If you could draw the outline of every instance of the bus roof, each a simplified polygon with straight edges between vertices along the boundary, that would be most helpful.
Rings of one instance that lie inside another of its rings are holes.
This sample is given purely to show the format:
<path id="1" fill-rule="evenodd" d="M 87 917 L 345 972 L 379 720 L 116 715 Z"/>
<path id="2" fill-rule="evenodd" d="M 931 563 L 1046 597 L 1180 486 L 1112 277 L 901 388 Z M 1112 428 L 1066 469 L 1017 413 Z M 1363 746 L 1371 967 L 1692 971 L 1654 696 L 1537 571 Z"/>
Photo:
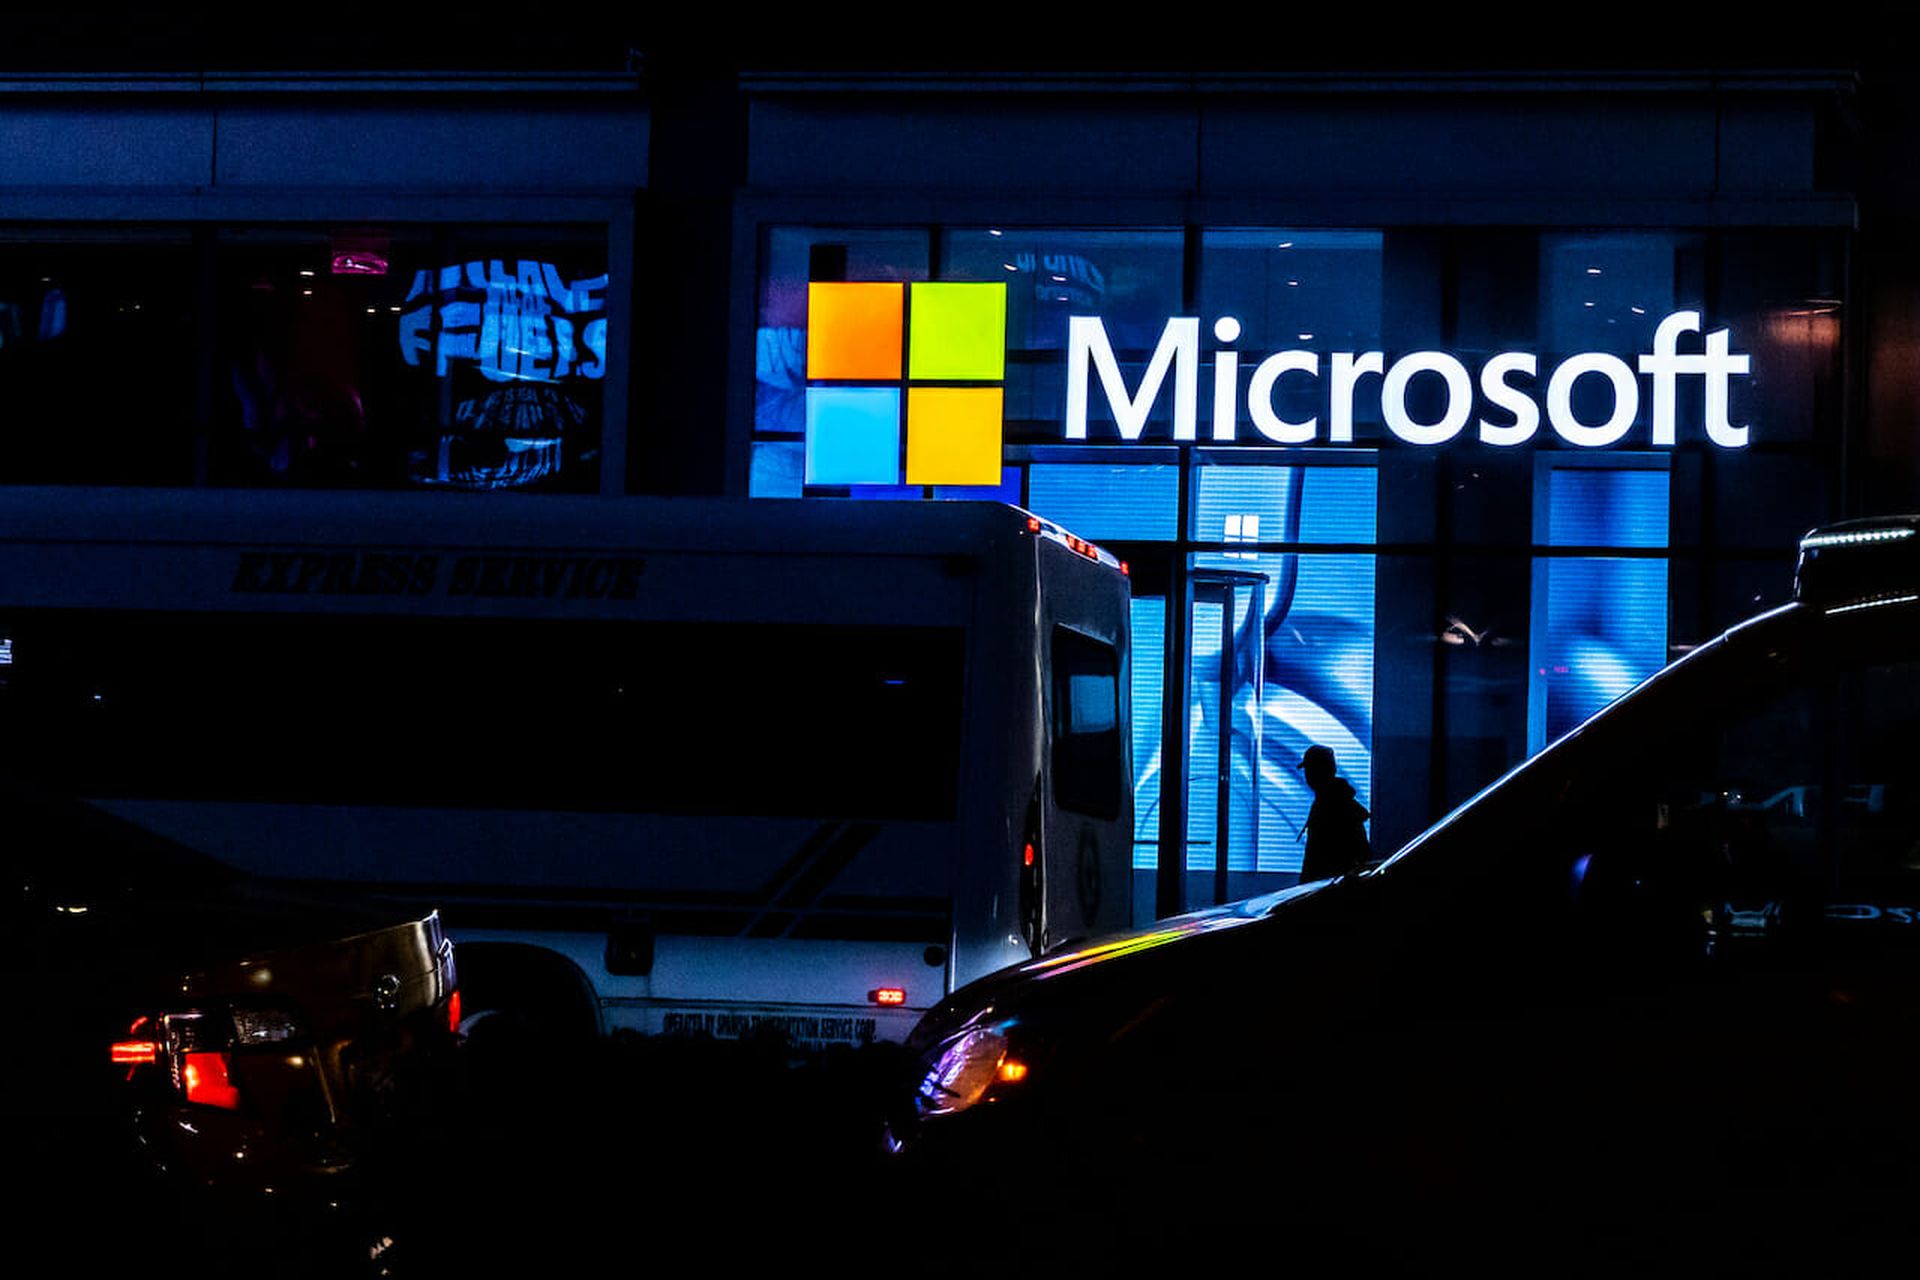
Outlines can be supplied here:
<path id="1" fill-rule="evenodd" d="M 1046 534 L 1116 568 L 1118 561 L 1051 523 L 1000 502 L 828 502 L 808 500 L 530 495 L 514 500 L 495 495 L 433 491 L 374 492 L 0 487 L 0 541 L 65 543 L 188 542 L 198 545 L 484 548 L 505 547 L 737 551 L 770 550 L 927 554 L 977 553 L 1022 531 Z"/>

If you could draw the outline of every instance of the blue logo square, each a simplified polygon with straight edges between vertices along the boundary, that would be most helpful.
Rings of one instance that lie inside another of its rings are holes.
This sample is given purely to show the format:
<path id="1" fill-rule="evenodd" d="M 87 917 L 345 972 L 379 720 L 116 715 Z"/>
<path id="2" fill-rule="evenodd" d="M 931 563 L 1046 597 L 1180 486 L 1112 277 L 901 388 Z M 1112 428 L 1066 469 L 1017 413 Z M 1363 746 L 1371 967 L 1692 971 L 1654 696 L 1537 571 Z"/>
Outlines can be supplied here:
<path id="1" fill-rule="evenodd" d="M 901 390 L 896 387 L 809 387 L 806 391 L 805 481 L 809 485 L 894 485 L 900 483 L 900 420 Z"/>

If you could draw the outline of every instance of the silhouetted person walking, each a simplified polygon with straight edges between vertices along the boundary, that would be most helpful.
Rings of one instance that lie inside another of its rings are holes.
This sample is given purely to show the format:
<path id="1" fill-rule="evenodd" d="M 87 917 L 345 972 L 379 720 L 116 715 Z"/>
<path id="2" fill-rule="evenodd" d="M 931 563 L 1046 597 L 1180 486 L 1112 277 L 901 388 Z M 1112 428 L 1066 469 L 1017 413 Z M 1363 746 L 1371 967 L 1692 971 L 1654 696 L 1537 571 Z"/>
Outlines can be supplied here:
<path id="1" fill-rule="evenodd" d="M 1305 842 L 1301 882 L 1329 878 L 1357 871 L 1373 859 L 1364 824 L 1370 812 L 1358 802 L 1353 785 L 1337 775 L 1335 759 L 1330 748 L 1317 744 L 1308 747 L 1299 766 L 1315 797 L 1302 832 Z"/>

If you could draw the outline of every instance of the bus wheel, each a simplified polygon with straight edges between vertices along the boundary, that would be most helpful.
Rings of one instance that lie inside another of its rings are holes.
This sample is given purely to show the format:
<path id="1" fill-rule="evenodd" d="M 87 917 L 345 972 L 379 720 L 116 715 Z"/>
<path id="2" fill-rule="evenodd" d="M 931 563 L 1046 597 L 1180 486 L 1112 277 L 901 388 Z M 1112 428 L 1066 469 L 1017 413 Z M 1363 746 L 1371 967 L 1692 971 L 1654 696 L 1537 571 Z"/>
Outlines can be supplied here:
<path id="1" fill-rule="evenodd" d="M 599 1036 L 598 1003 L 585 976 L 573 962 L 541 947 L 508 943 L 474 943 L 457 946 L 456 958 L 464 1014 L 461 1025 L 470 1058 L 582 1052 Z"/>

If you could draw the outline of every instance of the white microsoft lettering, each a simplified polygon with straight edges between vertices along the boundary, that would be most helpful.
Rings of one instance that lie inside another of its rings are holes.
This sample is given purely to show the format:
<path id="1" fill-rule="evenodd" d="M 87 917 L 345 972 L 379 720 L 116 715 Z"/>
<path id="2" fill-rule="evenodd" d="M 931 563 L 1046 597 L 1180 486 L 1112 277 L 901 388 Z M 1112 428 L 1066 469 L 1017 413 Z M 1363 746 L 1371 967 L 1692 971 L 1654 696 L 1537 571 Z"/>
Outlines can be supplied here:
<path id="1" fill-rule="evenodd" d="M 1198 318 L 1169 318 L 1134 397 L 1129 399 L 1102 320 L 1097 317 L 1069 317 L 1068 397 L 1066 439 L 1086 439 L 1086 427 L 1089 357 L 1098 373 L 1121 438 L 1129 442 L 1140 439 L 1170 363 L 1175 369 L 1174 439 L 1192 442 L 1196 433 L 1199 326 Z"/>
<path id="2" fill-rule="evenodd" d="M 1246 390 L 1246 414 L 1262 441 L 1300 445 L 1320 439 L 1319 414 L 1295 421 L 1281 416 L 1273 397 L 1286 375 L 1319 380 L 1324 357 L 1327 371 L 1327 442 L 1346 445 L 1354 439 L 1355 403 L 1364 379 L 1378 376 L 1380 419 L 1394 436 L 1412 445 L 1434 446 L 1455 440 L 1474 422 L 1480 442 L 1507 448 L 1535 439 L 1543 418 L 1536 390 L 1541 374 L 1539 356 L 1525 351 L 1496 352 L 1478 370 L 1478 399 L 1512 421 L 1476 415 L 1475 376 L 1457 355 L 1440 351 L 1412 351 L 1389 362 L 1382 351 L 1320 353 L 1288 349 L 1267 355 L 1256 364 Z M 1129 392 L 1101 317 L 1074 316 L 1069 321 L 1066 439 L 1087 440 L 1090 382 L 1096 372 L 1120 440 L 1140 441 L 1170 368 L 1174 375 L 1171 439 L 1189 443 L 1198 437 L 1199 318 L 1169 318 L 1133 392 Z M 1657 447 L 1675 446 L 1681 374 L 1702 378 L 1702 420 L 1707 438 L 1725 449 L 1746 447 L 1751 428 L 1730 422 L 1730 377 L 1750 374 L 1750 355 L 1732 352 L 1727 328 L 1704 333 L 1699 353 L 1680 353 L 1681 337 L 1702 332 L 1700 312 L 1680 310 L 1665 317 L 1655 328 L 1651 353 L 1637 356 L 1637 373 L 1650 383 L 1649 443 Z M 1640 418 L 1641 380 L 1627 360 L 1606 352 L 1578 352 L 1561 359 L 1545 380 L 1545 420 L 1563 441 L 1584 448 L 1608 447 L 1624 441 Z M 1239 438 L 1241 353 L 1230 349 L 1243 330 L 1235 316 L 1216 319 L 1211 439 L 1228 444 Z M 1574 412 L 1574 387 L 1589 376 L 1606 380 L 1613 406 L 1603 419 L 1587 422 Z M 1424 422 L 1408 407 L 1409 391 L 1422 376 L 1439 393 L 1437 417 Z"/>

